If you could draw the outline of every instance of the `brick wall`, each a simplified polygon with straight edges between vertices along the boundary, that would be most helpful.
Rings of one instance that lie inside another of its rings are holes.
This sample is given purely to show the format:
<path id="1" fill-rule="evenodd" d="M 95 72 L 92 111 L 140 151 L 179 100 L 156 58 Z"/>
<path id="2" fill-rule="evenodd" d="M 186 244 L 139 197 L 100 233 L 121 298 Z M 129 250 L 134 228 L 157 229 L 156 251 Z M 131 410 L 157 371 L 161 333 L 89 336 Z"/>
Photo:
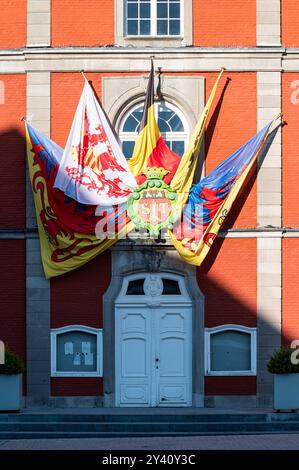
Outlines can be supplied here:
<path id="1" fill-rule="evenodd" d="M 250 327 L 256 327 L 256 307 L 257 257 L 256 238 L 228 238 L 226 239 L 218 239 L 214 244 L 210 253 L 203 264 L 198 270 L 198 280 L 199 286 L 205 297 L 205 327 L 212 327 L 223 324 L 230 323 L 235 323 Z"/>
<path id="2" fill-rule="evenodd" d="M 256 0 L 193 0 L 194 7 L 193 14 L 193 43 L 197 46 L 228 46 L 232 47 L 249 46 L 256 46 Z"/>
<path id="3" fill-rule="evenodd" d="M 231 72 L 223 74 L 212 106 L 205 136 L 206 174 L 210 172 L 220 163 L 249 139 L 255 135 L 257 131 L 257 86 L 256 73 L 246 72 Z M 253 171 L 252 178 L 248 178 L 248 183 L 238 197 L 238 202 L 233 206 L 225 227 L 255 227 L 257 222 L 257 192 L 256 175 Z M 166 75 L 198 76 L 205 77 L 205 94 L 207 100 L 217 77 L 218 73 L 197 72 L 199 73 L 190 72 L 188 73 L 166 73 Z"/>
<path id="4" fill-rule="evenodd" d="M 111 267 L 110 252 L 105 252 L 82 267 L 62 276 L 51 279 L 51 328 L 58 328 L 64 326 L 78 324 L 98 328 L 103 328 L 102 305 L 102 297 L 109 285 L 111 275 L 110 271 Z M 97 396 L 102 394 L 103 378 L 72 378 L 59 377 L 51 379 L 51 396 Z"/>
<path id="5" fill-rule="evenodd" d="M 53 47 L 66 46 L 101 46 L 114 44 L 114 0 L 83 0 L 52 0 L 52 16 L 51 33 L 52 39 L 51 43 Z"/>
<path id="6" fill-rule="evenodd" d="M 298 34 L 299 26 L 299 4 L 298 0 L 281 0 L 282 17 L 282 45 L 285 47 L 299 47 L 299 38 Z"/>
<path id="7" fill-rule="evenodd" d="M 245 238 L 239 239 L 228 238 L 224 240 L 218 239 L 213 245 L 212 250 L 206 261 L 198 271 L 198 280 L 199 286 L 205 297 L 205 328 L 225 324 L 238 324 L 250 327 L 257 327 L 256 307 L 257 295 L 256 291 L 257 275 L 257 254 L 256 239 Z M 205 395 L 256 395 L 256 377 L 211 377 L 205 377 Z"/>
<path id="8" fill-rule="evenodd" d="M 0 5 L 1 6 L 0 19 L 1 24 L 0 31 L 0 49 L 20 48 L 26 45 L 27 17 L 27 0 L 1 0 Z"/>
<path id="9" fill-rule="evenodd" d="M 0 228 L 23 228 L 25 224 L 25 180 L 26 148 L 24 134 L 24 124 L 20 119 L 26 112 L 26 76 L 22 74 L 0 75 L 0 84 L 3 99 L 0 103 L 0 202 Z"/>
<path id="10" fill-rule="evenodd" d="M 94 397 L 103 395 L 103 382 L 102 378 L 88 377 L 51 377 L 51 396 L 89 396 Z"/>
<path id="11" fill-rule="evenodd" d="M 287 123 L 282 130 L 282 156 L 283 166 L 282 179 L 283 205 L 282 214 L 284 226 L 299 226 L 299 215 L 297 199 L 299 163 L 298 154 L 298 139 L 299 117 L 299 72 L 295 73 L 286 73 L 282 74 L 282 104 L 283 118 Z"/>
<path id="12" fill-rule="evenodd" d="M 282 255 L 282 267 L 283 275 L 282 279 L 283 285 L 282 307 L 283 311 L 282 320 L 282 340 L 285 345 L 289 346 L 292 341 L 296 339 L 299 340 L 299 323 L 298 319 L 299 303 L 298 293 L 296 286 L 299 274 L 299 243 L 298 239 L 287 238 L 283 240 L 282 246 L 283 250 Z"/>
<path id="13" fill-rule="evenodd" d="M 74 116 L 84 85 L 84 79 L 81 73 L 51 73 L 51 136 L 53 140 L 63 147 L 64 147 L 71 127 Z M 88 79 L 92 81 L 92 85 L 100 99 L 101 97 L 102 89 L 101 74 L 95 73 L 88 73 L 86 75 Z"/>
<path id="14" fill-rule="evenodd" d="M 6 343 L 12 352 L 18 353 L 26 363 L 26 311 L 25 272 L 25 241 L 21 240 L 0 240 L 0 264 L 1 268 L 0 273 L 0 339 Z"/>
<path id="15" fill-rule="evenodd" d="M 211 111 L 211 116 L 209 120 L 206 135 L 206 171 L 207 175 L 211 171 L 228 156 L 242 145 L 256 133 L 257 113 L 257 100 L 256 96 L 257 92 L 256 73 L 250 73 L 224 73 L 217 91 Z M 256 182 L 252 181 L 253 187 L 248 180 L 248 184 L 238 199 L 238 203 L 233 206 L 229 221 L 229 226 L 233 225 L 236 227 L 255 227 L 257 218 L 257 199 Z M 208 98 L 216 78 L 217 74 L 211 73 L 209 74 L 203 74 L 206 78 L 206 98 Z"/>
<path id="16" fill-rule="evenodd" d="M 221 376 L 217 377 L 205 377 L 205 395 L 207 396 L 228 395 L 232 396 L 236 395 L 256 395 L 256 377 L 242 376 L 244 377 L 225 377 Z"/>

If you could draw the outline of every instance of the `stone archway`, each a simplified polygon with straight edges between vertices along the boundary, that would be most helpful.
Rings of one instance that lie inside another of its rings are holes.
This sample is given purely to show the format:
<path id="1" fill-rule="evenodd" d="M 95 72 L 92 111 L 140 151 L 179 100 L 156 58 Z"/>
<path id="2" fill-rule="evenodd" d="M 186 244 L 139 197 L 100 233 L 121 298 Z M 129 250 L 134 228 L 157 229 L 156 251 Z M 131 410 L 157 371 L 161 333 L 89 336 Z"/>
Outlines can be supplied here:
<path id="1" fill-rule="evenodd" d="M 154 242 L 149 246 L 141 244 L 138 245 L 125 241 L 119 243 L 112 250 L 112 275 L 110 285 L 104 296 L 103 303 L 103 321 L 104 335 L 103 339 L 104 355 L 104 407 L 115 407 L 115 302 L 122 288 L 124 276 L 128 276 L 138 273 L 158 273 L 162 272 L 176 274 L 184 277 L 186 288 L 192 302 L 192 329 L 193 333 L 192 344 L 192 407 L 204 407 L 204 307 L 203 296 L 198 286 L 196 276 L 196 268 L 185 263 L 171 246 L 160 246 Z"/>

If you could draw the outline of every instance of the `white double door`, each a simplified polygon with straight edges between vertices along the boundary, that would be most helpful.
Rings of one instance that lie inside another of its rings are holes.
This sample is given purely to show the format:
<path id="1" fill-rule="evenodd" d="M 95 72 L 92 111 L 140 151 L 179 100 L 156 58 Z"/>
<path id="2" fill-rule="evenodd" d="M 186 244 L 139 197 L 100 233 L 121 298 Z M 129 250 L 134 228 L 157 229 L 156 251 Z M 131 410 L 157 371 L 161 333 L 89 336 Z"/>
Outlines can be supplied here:
<path id="1" fill-rule="evenodd" d="M 142 406 L 146 407 L 169 406 L 191 406 L 192 402 L 192 311 L 191 307 L 182 306 L 156 307 L 123 307 L 116 307 L 116 355 L 115 359 L 116 371 L 116 406 Z"/>

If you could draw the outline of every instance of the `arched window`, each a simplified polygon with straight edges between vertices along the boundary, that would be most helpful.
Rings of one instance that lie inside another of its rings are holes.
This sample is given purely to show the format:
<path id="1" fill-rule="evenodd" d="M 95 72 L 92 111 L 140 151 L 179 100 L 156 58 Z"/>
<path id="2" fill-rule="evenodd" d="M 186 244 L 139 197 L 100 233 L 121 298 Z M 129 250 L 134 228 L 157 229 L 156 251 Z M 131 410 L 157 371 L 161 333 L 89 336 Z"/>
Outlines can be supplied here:
<path id="1" fill-rule="evenodd" d="M 182 112 L 176 107 L 169 103 L 163 102 L 161 103 L 155 103 L 155 111 L 156 117 L 161 134 L 169 147 L 176 153 L 181 156 L 183 155 L 189 135 L 189 130 L 187 122 Z M 127 112 L 122 119 L 119 128 L 119 136 L 124 154 L 129 159 L 132 155 L 137 134 L 143 111 L 143 105 L 137 104 Z"/>
<path id="2" fill-rule="evenodd" d="M 221 325 L 213 328 L 209 328 L 205 330 L 206 364 L 206 375 L 256 375 L 256 329 L 238 325 Z"/>

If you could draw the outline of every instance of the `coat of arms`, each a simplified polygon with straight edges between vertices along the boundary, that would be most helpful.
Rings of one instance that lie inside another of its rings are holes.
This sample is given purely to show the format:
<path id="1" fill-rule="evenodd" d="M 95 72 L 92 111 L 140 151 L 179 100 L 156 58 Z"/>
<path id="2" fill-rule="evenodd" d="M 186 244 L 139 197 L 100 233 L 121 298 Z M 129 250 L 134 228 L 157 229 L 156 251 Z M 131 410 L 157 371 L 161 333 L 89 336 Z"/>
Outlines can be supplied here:
<path id="1" fill-rule="evenodd" d="M 147 177 L 147 180 L 134 191 L 130 196 L 127 203 L 127 211 L 128 215 L 138 229 L 145 229 L 149 231 L 150 236 L 154 237 L 158 237 L 161 229 L 172 229 L 174 224 L 176 211 L 177 193 L 168 185 L 163 181 L 163 177 L 169 172 L 163 168 L 152 167 L 146 169 L 144 173 Z"/>

